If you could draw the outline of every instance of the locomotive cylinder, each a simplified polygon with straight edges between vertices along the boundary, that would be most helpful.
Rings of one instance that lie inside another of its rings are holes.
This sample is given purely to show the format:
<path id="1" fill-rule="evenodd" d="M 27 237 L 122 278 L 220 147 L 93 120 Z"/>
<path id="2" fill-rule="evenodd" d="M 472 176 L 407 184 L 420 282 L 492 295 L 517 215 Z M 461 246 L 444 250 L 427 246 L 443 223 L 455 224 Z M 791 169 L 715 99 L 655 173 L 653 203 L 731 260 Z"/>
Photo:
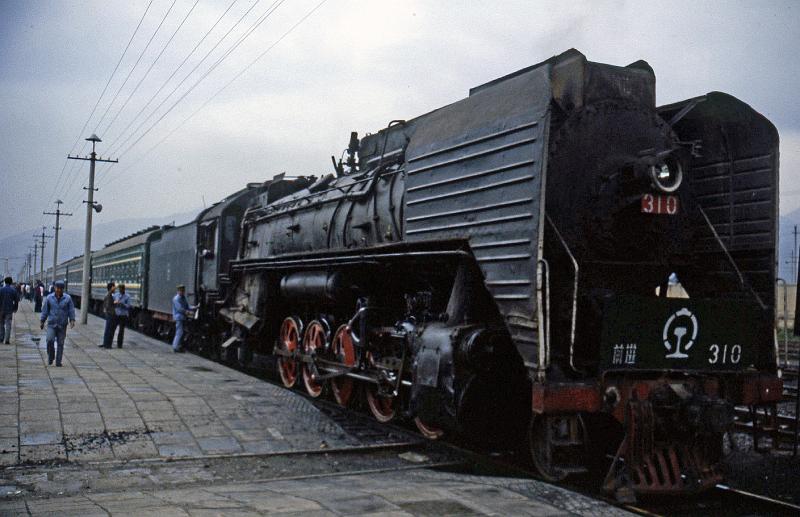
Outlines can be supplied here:
<path id="1" fill-rule="evenodd" d="M 281 278 L 280 290 L 283 297 L 289 300 L 298 301 L 319 301 L 333 303 L 343 299 L 347 293 L 347 287 L 341 272 L 315 271 L 295 272 Z"/>

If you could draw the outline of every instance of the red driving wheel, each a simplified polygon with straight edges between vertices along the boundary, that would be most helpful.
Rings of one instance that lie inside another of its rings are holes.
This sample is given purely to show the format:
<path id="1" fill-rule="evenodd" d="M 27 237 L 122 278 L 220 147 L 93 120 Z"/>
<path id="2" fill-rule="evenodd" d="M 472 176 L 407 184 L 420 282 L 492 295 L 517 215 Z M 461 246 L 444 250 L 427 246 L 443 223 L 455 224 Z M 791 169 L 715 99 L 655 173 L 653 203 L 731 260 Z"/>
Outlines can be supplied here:
<path id="1" fill-rule="evenodd" d="M 307 327 L 303 340 L 303 347 L 305 354 L 310 355 L 314 352 L 319 353 L 324 351 L 326 340 L 326 334 L 325 329 L 321 323 L 315 320 Z M 310 363 L 303 363 L 302 372 L 304 383 L 307 391 L 309 395 L 315 398 L 319 397 L 323 391 L 323 384 L 316 382 Z"/>
<path id="2" fill-rule="evenodd" d="M 378 385 L 371 383 L 366 385 L 365 393 L 368 406 L 373 416 L 381 423 L 386 423 L 394 419 L 396 413 L 394 405 L 395 397 L 389 396 L 381 396 L 378 391 Z M 374 363 L 371 353 L 367 352 L 367 362 L 372 366 Z"/>
<path id="3" fill-rule="evenodd" d="M 428 425 L 421 420 L 420 417 L 415 417 L 414 422 L 416 426 L 422 435 L 426 438 L 431 440 L 435 440 L 440 438 L 444 435 L 444 431 L 437 427 Z"/>
<path id="4" fill-rule="evenodd" d="M 279 346 L 283 352 L 294 353 L 297 349 L 299 345 L 299 327 L 298 322 L 295 318 L 287 317 L 282 323 L 279 336 Z M 284 356 L 279 356 L 278 361 L 279 373 L 284 386 L 291 389 L 295 384 L 297 380 L 297 362 L 292 358 Z"/>
<path id="5" fill-rule="evenodd" d="M 332 344 L 332 349 L 337 361 L 347 367 L 353 367 L 356 363 L 356 357 L 355 350 L 350 333 L 350 327 L 342 324 L 336 332 Z M 344 407 L 348 406 L 351 400 L 354 388 L 354 382 L 352 378 L 344 376 L 331 379 L 331 385 L 335 400 L 340 405 Z"/>

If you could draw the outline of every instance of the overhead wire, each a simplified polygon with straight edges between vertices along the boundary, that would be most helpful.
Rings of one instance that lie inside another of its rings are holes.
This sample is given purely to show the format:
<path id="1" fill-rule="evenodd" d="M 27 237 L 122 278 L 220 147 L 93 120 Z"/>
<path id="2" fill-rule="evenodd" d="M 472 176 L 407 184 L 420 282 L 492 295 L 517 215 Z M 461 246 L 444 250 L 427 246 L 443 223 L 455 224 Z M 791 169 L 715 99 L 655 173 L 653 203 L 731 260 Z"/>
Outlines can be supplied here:
<path id="1" fill-rule="evenodd" d="M 242 22 L 247 16 L 258 4 L 261 0 L 256 0 L 239 18 L 219 39 L 210 50 L 208 50 L 201 60 L 196 64 L 170 92 L 151 112 L 131 133 L 115 150 L 112 145 L 109 149 L 109 154 L 117 154 L 120 148 L 128 142 L 136 133 L 164 104 L 183 84 L 212 54 L 216 49 Z M 225 12 L 227 12 L 233 4 L 232 3 Z"/>
<path id="2" fill-rule="evenodd" d="M 260 0 L 256 0 L 254 4 L 242 14 L 239 18 L 194 67 L 141 123 L 115 151 L 112 149 L 111 153 L 117 155 L 118 158 L 123 156 L 132 148 L 148 133 L 190 93 L 246 39 L 272 14 L 276 11 L 285 0 L 277 0 L 272 3 L 228 49 L 221 54 L 217 59 L 165 112 L 135 141 L 126 148 L 123 152 L 119 154 L 119 149 L 133 137 L 136 133 L 159 109 L 202 64 L 248 15 Z"/>
<path id="3" fill-rule="evenodd" d="M 129 165 L 118 175 L 113 177 L 109 182 L 109 184 L 122 177 L 135 166 L 139 164 L 144 157 L 148 155 L 168 139 L 198 113 L 208 105 L 211 101 L 254 65 L 303 23 L 327 2 L 327 0 L 322 0 L 317 4 L 294 24 L 266 49 L 240 71 L 229 81 L 218 90 L 197 109 L 173 129 L 165 136 L 141 155 Z"/>
<path id="4" fill-rule="evenodd" d="M 154 128 L 187 96 L 212 72 L 216 69 L 219 64 L 225 59 L 246 39 L 254 32 L 257 27 L 261 25 L 285 0 L 276 0 L 268 9 L 264 15 L 252 25 L 250 29 L 224 53 L 217 60 L 194 84 L 190 87 L 146 130 L 131 144 L 126 147 L 118 156 L 124 155 L 146 136 Z"/>
<path id="5" fill-rule="evenodd" d="M 227 31 L 203 57 L 183 78 L 170 92 L 151 112 L 116 149 L 116 151 L 112 150 L 112 154 L 116 152 L 130 140 L 144 125 L 171 97 L 184 83 L 208 58 L 216 49 L 231 33 L 237 27 L 238 27 L 245 18 L 256 6 L 261 0 L 256 0 Z"/>
<path id="6" fill-rule="evenodd" d="M 170 75 L 137 113 L 128 124 L 120 133 L 109 145 L 109 149 L 112 150 L 121 137 L 125 134 L 147 108 L 181 69 L 188 60 L 217 26 L 238 0 L 233 0 L 228 7 L 195 45 L 193 49 L 187 54 L 182 61 L 173 71 Z"/>
<path id="7" fill-rule="evenodd" d="M 163 46 L 156 57 L 135 86 L 125 101 L 103 131 L 104 135 L 108 133 L 108 131 L 138 90 L 141 85 L 158 62 L 177 34 L 183 26 L 198 4 L 200 0 L 195 0 L 195 1 L 180 23 Z"/>
<path id="8" fill-rule="evenodd" d="M 84 132 L 107 90 L 125 56 L 126 55 L 148 12 L 154 0 L 150 0 L 145 9 L 133 33 L 127 43 L 122 53 L 94 106 L 70 149 L 68 154 L 72 154 L 75 150 L 78 143 L 84 135 Z M 66 157 L 64 164 L 51 193 L 48 199 L 48 205 L 53 201 L 58 190 L 65 171 L 70 160 Z M 67 176 L 69 179 L 74 173 L 74 166 Z M 45 216 L 42 215 L 39 227 Z M 84 141 L 84 149 L 86 144 Z"/>
<path id="9" fill-rule="evenodd" d="M 173 8 L 177 0 L 173 0 L 173 1 L 166 13 L 162 17 L 162 19 L 148 41 L 123 82 L 117 90 L 113 98 L 107 107 L 100 119 L 95 126 L 95 134 L 103 122 L 109 111 L 116 101 L 120 93 L 141 61 L 155 37 L 158 33 L 167 17 Z"/>

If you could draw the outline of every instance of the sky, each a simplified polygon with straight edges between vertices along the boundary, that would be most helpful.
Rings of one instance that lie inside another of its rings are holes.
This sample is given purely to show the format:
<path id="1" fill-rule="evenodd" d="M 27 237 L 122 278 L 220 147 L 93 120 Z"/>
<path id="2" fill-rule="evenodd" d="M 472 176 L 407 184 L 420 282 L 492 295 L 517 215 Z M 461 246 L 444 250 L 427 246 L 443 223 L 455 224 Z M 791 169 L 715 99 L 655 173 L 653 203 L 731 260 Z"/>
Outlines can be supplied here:
<path id="1" fill-rule="evenodd" d="M 664 104 L 714 91 L 725 91 L 747 102 L 777 125 L 781 139 L 781 213 L 800 208 L 800 105 L 796 83 L 800 75 L 800 2 L 668 1 L 510 1 L 506 2 L 383 0 L 235 0 L 0 0 L 0 238 L 54 222 L 41 212 L 54 210 L 56 199 L 64 200 L 63 211 L 75 213 L 62 224 L 73 229 L 84 226 L 88 162 L 67 159 L 67 154 L 88 154 L 85 138 L 96 132 L 98 155 L 120 160 L 116 165 L 97 165 L 96 200 L 104 206 L 94 221 L 174 214 L 208 205 L 250 182 L 267 180 L 277 173 L 318 175 L 331 172 L 330 155 L 340 156 L 352 131 L 375 132 L 394 119 L 408 119 L 464 97 L 470 88 L 575 47 L 593 61 L 624 65 L 643 58 L 655 69 L 658 104 Z"/>

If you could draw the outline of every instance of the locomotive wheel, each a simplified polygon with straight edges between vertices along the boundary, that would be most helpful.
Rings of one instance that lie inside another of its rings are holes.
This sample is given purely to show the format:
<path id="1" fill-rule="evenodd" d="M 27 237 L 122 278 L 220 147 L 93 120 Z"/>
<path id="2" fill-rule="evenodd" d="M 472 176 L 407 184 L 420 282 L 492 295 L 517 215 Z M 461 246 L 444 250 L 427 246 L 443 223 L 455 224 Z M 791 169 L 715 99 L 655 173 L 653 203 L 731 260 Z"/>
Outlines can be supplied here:
<path id="1" fill-rule="evenodd" d="M 365 389 L 367 402 L 372 415 L 381 423 L 387 423 L 394 419 L 396 413 L 394 406 L 394 397 L 386 397 L 378 395 L 378 386 L 370 385 Z"/>
<path id="2" fill-rule="evenodd" d="M 321 323 L 315 320 L 307 327 L 303 340 L 303 347 L 305 354 L 310 355 L 315 352 L 320 353 L 324 351 L 326 342 L 326 334 L 325 329 Z M 314 377 L 311 367 L 308 363 L 303 363 L 302 370 L 302 375 L 306 390 L 311 397 L 316 398 L 322 394 L 323 390 L 323 384 L 317 382 Z"/>
<path id="3" fill-rule="evenodd" d="M 364 388 L 367 404 L 372 414 L 379 422 L 384 423 L 390 422 L 396 416 L 395 405 L 395 397 L 391 397 L 381 396 L 377 385 L 370 383 Z M 368 351 L 367 356 L 367 361 L 370 366 L 374 364 L 372 356 Z"/>
<path id="4" fill-rule="evenodd" d="M 423 436 L 428 439 L 432 440 L 436 440 L 440 438 L 444 435 L 444 430 L 434 426 L 430 426 L 423 422 L 420 417 L 416 416 L 414 420 L 415 425 Z"/>
<path id="5" fill-rule="evenodd" d="M 285 351 L 293 353 L 298 349 L 300 343 L 299 326 L 297 320 L 291 317 L 287 317 L 282 323 L 279 338 L 279 346 Z M 278 368 L 283 385 L 288 388 L 292 388 L 295 384 L 297 380 L 297 362 L 293 359 L 281 356 L 278 359 Z"/>
<path id="6" fill-rule="evenodd" d="M 346 366 L 351 367 L 356 364 L 356 357 L 355 350 L 350 333 L 350 328 L 346 325 L 341 325 L 333 338 L 332 349 L 337 360 Z M 343 407 L 347 407 L 351 401 L 354 388 L 354 379 L 343 376 L 331 379 L 331 386 L 336 402 Z"/>

